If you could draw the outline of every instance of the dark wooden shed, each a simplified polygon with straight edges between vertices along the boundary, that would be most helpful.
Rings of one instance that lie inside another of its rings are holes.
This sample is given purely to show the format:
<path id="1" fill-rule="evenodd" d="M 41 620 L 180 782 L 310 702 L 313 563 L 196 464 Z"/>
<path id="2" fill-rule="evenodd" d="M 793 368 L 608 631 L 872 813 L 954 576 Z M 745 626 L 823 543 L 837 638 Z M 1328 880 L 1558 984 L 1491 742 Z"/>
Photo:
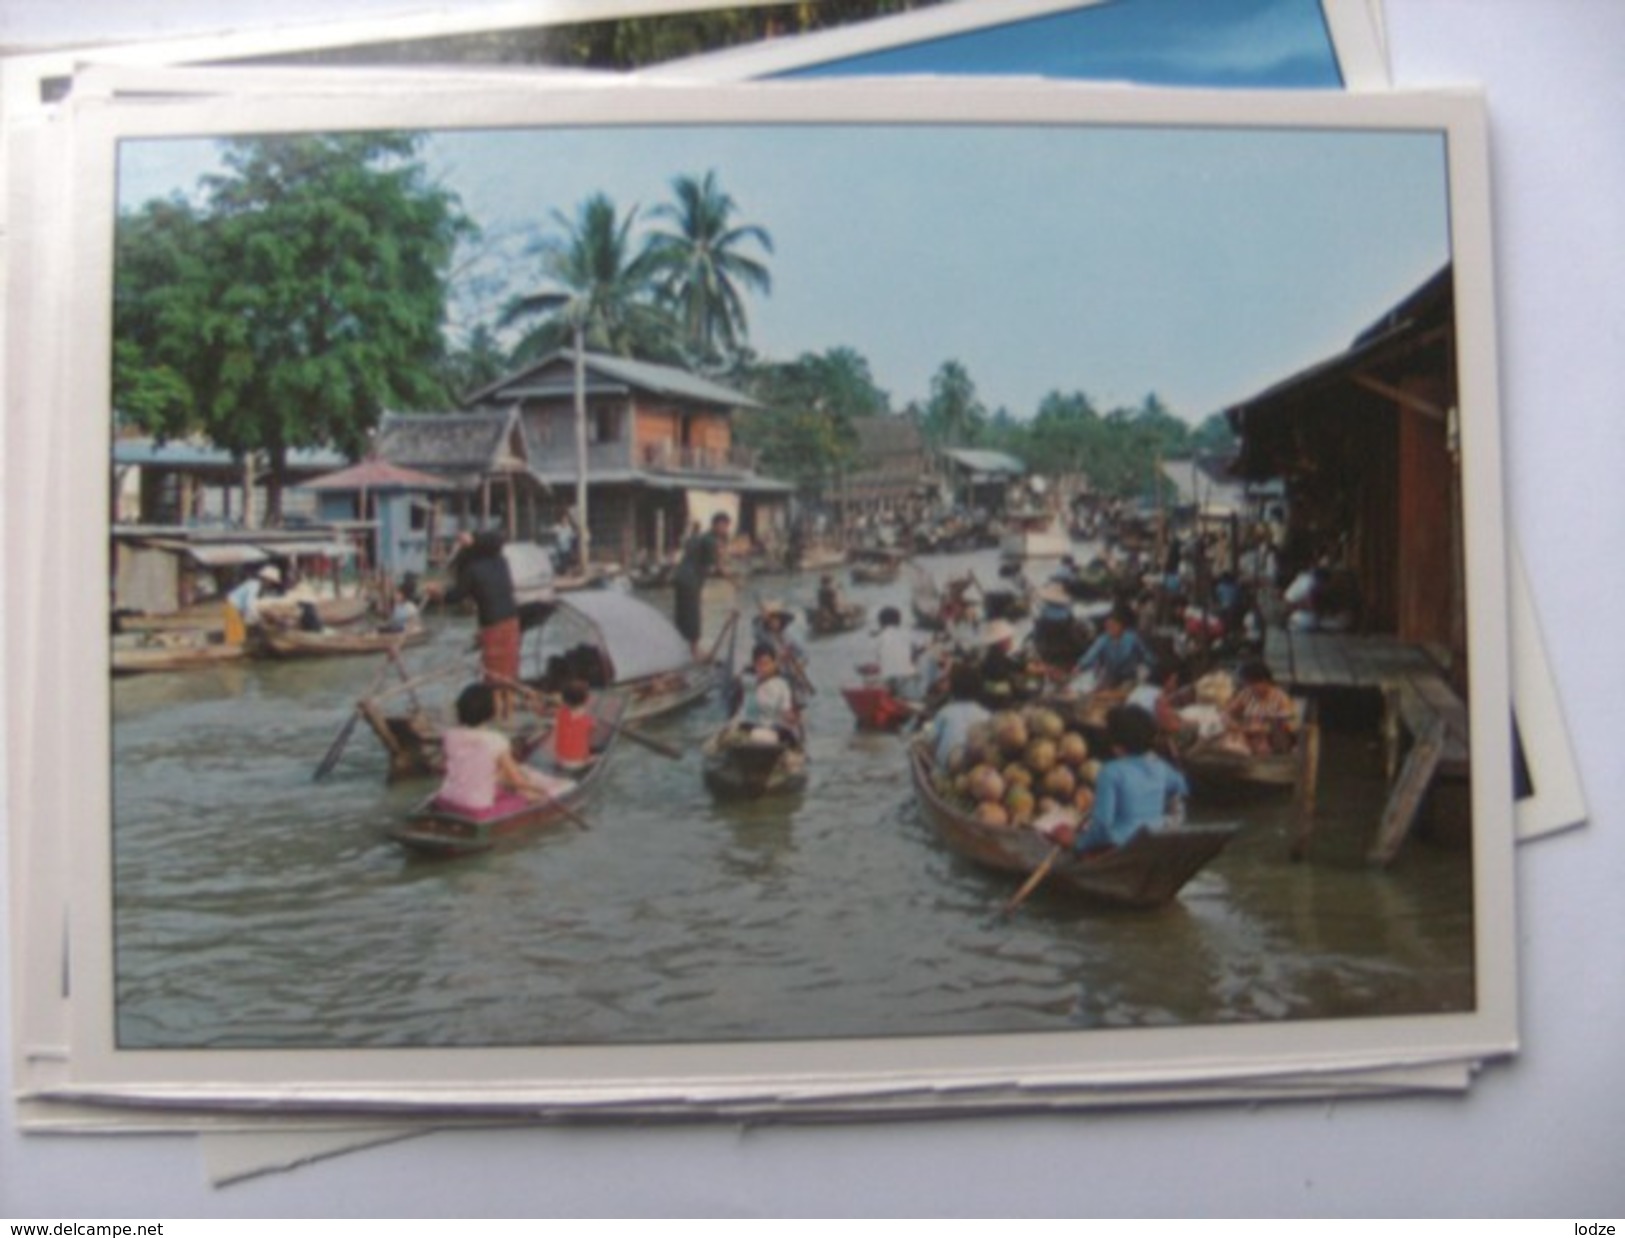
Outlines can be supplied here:
<path id="1" fill-rule="evenodd" d="M 1345 352 L 1319 362 L 1225 411 L 1242 444 L 1236 471 L 1250 480 L 1280 479 L 1286 486 L 1292 514 L 1289 553 L 1301 563 L 1328 554 L 1352 571 L 1360 593 L 1360 629 L 1435 648 L 1457 678 L 1465 674 L 1466 628 L 1453 279 L 1448 263 L 1359 334 Z"/>

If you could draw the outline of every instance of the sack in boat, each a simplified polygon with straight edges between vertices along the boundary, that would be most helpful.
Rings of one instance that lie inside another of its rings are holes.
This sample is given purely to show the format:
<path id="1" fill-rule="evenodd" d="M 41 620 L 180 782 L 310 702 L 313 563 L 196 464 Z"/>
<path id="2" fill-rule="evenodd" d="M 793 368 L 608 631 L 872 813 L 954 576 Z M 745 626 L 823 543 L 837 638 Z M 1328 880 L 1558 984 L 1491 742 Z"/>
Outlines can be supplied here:
<path id="1" fill-rule="evenodd" d="M 1195 682 L 1195 695 L 1198 703 L 1222 708 L 1231 698 L 1236 691 L 1234 680 L 1228 672 L 1219 669 L 1202 676 Z"/>

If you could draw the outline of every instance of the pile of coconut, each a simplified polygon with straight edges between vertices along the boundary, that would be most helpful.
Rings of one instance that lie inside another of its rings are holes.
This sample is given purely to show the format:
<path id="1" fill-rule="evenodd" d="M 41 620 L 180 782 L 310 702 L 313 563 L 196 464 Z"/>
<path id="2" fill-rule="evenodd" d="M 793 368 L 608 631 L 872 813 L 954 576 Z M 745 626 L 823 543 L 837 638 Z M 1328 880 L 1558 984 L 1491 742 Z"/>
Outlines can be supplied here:
<path id="1" fill-rule="evenodd" d="M 995 827 L 1024 827 L 1059 810 L 1086 817 L 1094 800 L 1094 783 L 1100 762 L 1091 759 L 1088 740 L 1053 709 L 1035 705 L 997 712 L 989 720 L 972 726 L 965 743 L 950 753 L 942 783 L 944 793 L 983 824 Z"/>

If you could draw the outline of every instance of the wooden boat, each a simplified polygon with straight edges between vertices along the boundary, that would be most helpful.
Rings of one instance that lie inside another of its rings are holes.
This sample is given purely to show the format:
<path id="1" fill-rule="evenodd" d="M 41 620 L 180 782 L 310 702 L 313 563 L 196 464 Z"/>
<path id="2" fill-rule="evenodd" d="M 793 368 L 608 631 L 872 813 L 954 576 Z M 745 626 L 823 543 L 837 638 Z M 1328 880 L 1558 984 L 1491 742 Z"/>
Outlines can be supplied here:
<path id="1" fill-rule="evenodd" d="M 246 657 L 246 647 L 240 642 L 225 642 L 215 633 L 198 630 L 189 631 L 177 630 L 113 636 L 110 654 L 110 670 L 115 676 L 182 671 L 240 661 Z"/>
<path id="2" fill-rule="evenodd" d="M 567 772 L 556 768 L 539 751 L 531 754 L 527 764 L 553 777 L 571 777 L 574 785 L 555 799 L 533 800 L 513 792 L 504 792 L 487 812 L 473 812 L 442 803 L 433 794 L 419 803 L 405 822 L 391 831 L 391 837 L 414 852 L 443 856 L 453 856 L 488 850 L 500 844 L 568 822 L 579 823 L 579 808 L 600 780 L 624 719 L 624 704 L 617 696 L 603 695 L 596 699 L 594 734 L 591 741 L 592 763 L 585 768 Z"/>
<path id="3" fill-rule="evenodd" d="M 1318 723 L 1313 701 L 1297 702 L 1300 721 L 1292 748 L 1284 752 L 1261 754 L 1242 752 L 1214 741 L 1199 741 L 1181 751 L 1178 759 L 1194 791 L 1288 790 L 1297 788 L 1312 775 L 1310 768 L 1317 745 L 1315 733 Z"/>
<path id="4" fill-rule="evenodd" d="M 1013 514 L 1009 518 L 1011 526 L 1000 540 L 1000 551 L 1002 556 L 1013 559 L 1053 558 L 1058 559 L 1072 552 L 1072 541 L 1064 521 L 1059 516 L 1043 512 Z"/>
<path id="5" fill-rule="evenodd" d="M 898 579 L 906 555 L 904 551 L 887 549 L 866 549 L 853 552 L 850 570 L 850 578 L 854 584 L 889 584 Z"/>
<path id="6" fill-rule="evenodd" d="M 1145 909 L 1167 904 L 1237 833 L 1234 827 L 1143 832 L 1123 847 L 1085 856 L 1062 858 L 1051 870 L 1048 882 L 1085 901 L 1117 907 Z M 1053 847 L 1031 829 L 987 826 L 949 801 L 938 788 L 933 760 L 928 746 L 917 744 L 911 751 L 912 776 L 921 813 L 952 851 L 993 870 L 1027 876 L 1048 859 Z"/>
<path id="7" fill-rule="evenodd" d="M 847 603 L 834 612 L 816 607 L 807 607 L 805 613 L 810 634 L 814 636 L 825 636 L 858 629 L 863 625 L 867 616 L 867 608 L 861 604 Z"/>
<path id="8" fill-rule="evenodd" d="M 267 656 L 279 658 L 296 658 L 371 655 L 423 644 L 429 640 L 429 630 L 421 624 L 412 624 L 397 632 L 381 629 L 363 630 L 344 628 L 309 631 L 298 628 L 267 625 L 261 628 L 257 637 L 257 651 Z"/>
<path id="9" fill-rule="evenodd" d="M 803 745 L 772 734 L 770 728 L 755 728 L 747 733 L 731 722 L 710 737 L 702 748 L 704 781 L 714 794 L 728 797 L 755 798 L 772 794 L 787 794 L 802 790 L 808 781 L 808 759 Z"/>
<path id="10" fill-rule="evenodd" d="M 567 594 L 553 605 L 530 652 L 540 671 L 526 675 L 523 686 L 544 697 L 558 694 L 568 679 L 582 679 L 590 688 L 616 695 L 624 701 L 628 723 L 684 710 L 706 698 L 727 679 L 726 666 L 713 656 L 694 661 L 690 648 L 664 615 L 640 600 L 613 590 L 586 590 Z M 387 752 L 391 780 L 432 775 L 441 769 L 440 726 L 450 715 L 449 696 L 482 674 L 477 664 L 466 657 L 369 694 L 357 702 L 357 710 Z M 717 648 L 735 629 L 737 620 L 731 617 L 717 637 Z M 533 728 L 522 720 L 515 738 L 522 742 Z"/>
<path id="11" fill-rule="evenodd" d="M 919 712 L 915 707 L 899 699 L 882 683 L 841 687 L 841 694 L 854 715 L 859 730 L 896 731 Z"/>

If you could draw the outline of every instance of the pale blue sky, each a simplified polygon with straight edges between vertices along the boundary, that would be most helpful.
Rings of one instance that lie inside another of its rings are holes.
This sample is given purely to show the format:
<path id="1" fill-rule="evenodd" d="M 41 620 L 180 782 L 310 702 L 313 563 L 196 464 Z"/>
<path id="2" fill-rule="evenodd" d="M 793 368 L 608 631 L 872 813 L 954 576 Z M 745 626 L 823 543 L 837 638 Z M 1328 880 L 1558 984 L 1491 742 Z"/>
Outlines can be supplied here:
<path id="1" fill-rule="evenodd" d="M 466 209 L 502 246 L 493 265 L 517 292 L 531 288 L 534 261 L 523 256 L 523 231 L 552 228 L 552 210 L 572 217 L 586 196 L 603 190 L 622 210 L 665 200 L 673 176 L 713 171 L 738 205 L 740 220 L 764 226 L 774 238 L 772 296 L 751 303 L 751 340 L 761 354 L 777 360 L 845 344 L 865 355 L 896 406 L 927 396 L 931 376 L 946 359 L 964 363 L 985 404 L 1028 417 L 1048 390 L 1084 391 L 1101 407 L 1137 403 L 1150 391 L 1193 421 L 1347 345 L 1355 333 L 1449 258 L 1444 137 L 1428 133 L 1310 130 L 865 125 L 439 132 L 422 152 L 434 178 L 459 193 Z M 191 185 L 201 164 L 169 141 L 125 145 L 120 174 L 126 202 Z"/>

